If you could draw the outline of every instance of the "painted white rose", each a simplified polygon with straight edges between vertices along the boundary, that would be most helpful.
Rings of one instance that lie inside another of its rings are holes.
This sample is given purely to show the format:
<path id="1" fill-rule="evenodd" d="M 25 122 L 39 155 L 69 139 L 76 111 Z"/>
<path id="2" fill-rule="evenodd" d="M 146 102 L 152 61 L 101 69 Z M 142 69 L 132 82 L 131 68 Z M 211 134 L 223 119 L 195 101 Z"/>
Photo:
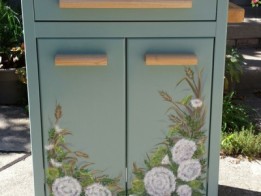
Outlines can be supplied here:
<path id="1" fill-rule="evenodd" d="M 172 192 L 176 191 L 175 190 L 176 182 L 176 178 L 172 172 L 166 168 L 162 167 L 155 167 L 146 173 L 144 180 L 145 188 L 148 194 L 152 196 L 170 196 Z"/>
<path id="2" fill-rule="evenodd" d="M 192 189 L 187 185 L 182 185 L 178 187 L 176 193 L 177 191 L 178 196 L 191 196 L 192 194 Z"/>
<path id="3" fill-rule="evenodd" d="M 178 172 L 178 178 L 179 178 L 184 181 L 190 181 L 195 180 L 199 175 L 200 177 L 201 171 L 201 165 L 199 161 L 200 160 L 191 159 L 193 160 L 187 160 L 183 162 L 179 165 Z"/>
<path id="4" fill-rule="evenodd" d="M 52 186 L 52 191 L 54 195 L 55 196 L 79 196 L 81 194 L 82 188 L 80 184 L 75 178 L 67 176 L 61 178 L 57 178 L 54 182 Z"/>
<path id="5" fill-rule="evenodd" d="M 85 188 L 85 196 L 112 196 L 112 195 L 111 191 L 102 185 L 98 183 L 95 183 Z"/>
<path id="6" fill-rule="evenodd" d="M 192 99 L 191 102 L 192 107 L 196 109 L 202 107 L 203 103 L 200 99 Z"/>
<path id="7" fill-rule="evenodd" d="M 184 161 L 187 160 L 191 159 L 193 155 L 197 148 L 195 142 L 190 140 L 184 139 L 180 139 L 171 150 L 172 155 L 172 159 L 175 163 L 179 164 Z"/>

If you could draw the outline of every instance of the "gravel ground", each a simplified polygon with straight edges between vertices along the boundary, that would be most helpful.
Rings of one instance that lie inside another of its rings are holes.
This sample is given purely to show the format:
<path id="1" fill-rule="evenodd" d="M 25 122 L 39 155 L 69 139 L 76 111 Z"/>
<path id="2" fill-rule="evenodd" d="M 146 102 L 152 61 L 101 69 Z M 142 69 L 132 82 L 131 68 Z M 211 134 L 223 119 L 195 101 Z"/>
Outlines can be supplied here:
<path id="1" fill-rule="evenodd" d="M 25 155 L 24 153 L 16 154 L 18 153 L 0 153 L 0 171 L 1 169 L 1 168 L 12 162 Z"/>
<path id="2" fill-rule="evenodd" d="M 33 181 L 32 162 L 32 158 L 30 155 L 29 157 L 12 166 L 5 170 L 0 172 L 0 192 L 1 196 L 32 196 L 34 195 L 33 186 Z"/>
<path id="3" fill-rule="evenodd" d="M 249 162 L 247 159 L 239 158 L 226 157 L 220 159 L 220 165 L 219 184 L 224 186 L 220 186 L 220 196 L 261 196 L 261 161 L 253 161 Z"/>
<path id="4" fill-rule="evenodd" d="M 22 107 L 10 106 L 0 106 L 0 151 L 3 152 L 31 152 L 30 139 L 29 120 Z"/>

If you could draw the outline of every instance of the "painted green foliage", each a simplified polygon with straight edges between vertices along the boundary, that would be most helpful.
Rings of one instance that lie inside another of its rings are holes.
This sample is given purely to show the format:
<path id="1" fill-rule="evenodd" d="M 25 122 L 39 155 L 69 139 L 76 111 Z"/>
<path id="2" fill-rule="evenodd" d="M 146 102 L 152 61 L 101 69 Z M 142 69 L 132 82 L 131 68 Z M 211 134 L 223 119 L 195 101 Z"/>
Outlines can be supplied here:
<path id="1" fill-rule="evenodd" d="M 70 149 L 65 141 L 65 137 L 72 134 L 71 132 L 65 129 L 60 128 L 58 124 L 60 119 L 62 116 L 62 109 L 60 105 L 57 105 L 55 111 L 55 126 L 49 130 L 49 144 L 45 146 L 47 152 L 48 168 L 46 172 L 46 176 L 47 182 L 49 189 L 51 195 L 58 196 L 75 195 L 73 196 L 86 195 L 102 195 L 109 196 L 123 190 L 119 186 L 120 177 L 115 178 L 111 178 L 108 176 L 101 173 L 101 171 L 95 170 L 90 167 L 94 164 L 88 161 L 89 157 L 86 153 L 79 151 L 73 151 Z"/>
<path id="2" fill-rule="evenodd" d="M 207 164 L 205 157 L 205 152 L 206 132 L 203 127 L 205 123 L 206 111 L 202 95 L 202 70 L 195 75 L 193 70 L 189 68 L 185 68 L 186 75 L 177 85 L 184 82 L 187 83 L 192 91 L 193 92 L 180 101 L 176 101 L 166 92 L 160 90 L 160 94 L 164 100 L 170 103 L 170 108 L 168 109 L 169 117 L 171 123 L 170 128 L 166 136 L 165 140 L 161 142 L 153 152 L 149 155 L 145 161 L 146 168 L 139 168 L 134 162 L 133 167 L 133 173 L 135 177 L 132 182 L 132 187 L 129 191 L 130 195 L 144 196 L 147 195 L 158 196 L 177 195 L 181 196 L 200 195 L 205 195 L 205 189 L 204 184 L 206 176 Z"/>

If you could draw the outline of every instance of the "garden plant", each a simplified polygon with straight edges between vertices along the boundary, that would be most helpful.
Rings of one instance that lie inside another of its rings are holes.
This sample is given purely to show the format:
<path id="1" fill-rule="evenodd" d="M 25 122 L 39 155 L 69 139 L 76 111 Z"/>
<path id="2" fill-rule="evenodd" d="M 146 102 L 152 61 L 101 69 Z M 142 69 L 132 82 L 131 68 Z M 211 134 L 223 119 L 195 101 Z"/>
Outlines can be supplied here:
<path id="1" fill-rule="evenodd" d="M 26 105 L 28 101 L 27 100 L 26 84 L 27 82 L 26 78 L 25 55 L 25 50 L 23 42 L 23 37 L 22 18 L 20 9 L 13 7 L 9 6 L 8 1 L 0 0 L 0 37 L 0 75 L 1 79 L 0 84 L 1 89 L 0 104 L 12 104 Z"/>
<path id="2" fill-rule="evenodd" d="M 17 13 L 2 0 L 0 0 L 0 14 L 1 12 L 0 21 L 0 65 L 1 63 L 0 68 L 4 69 L 13 68 L 17 68 L 24 67 L 25 65 L 24 53 L 23 38 L 21 17 L 22 16 Z"/>
<path id="3" fill-rule="evenodd" d="M 222 126 L 221 152 L 224 155 L 236 156 L 241 155 L 249 157 L 250 159 L 261 158 L 261 149 L 260 145 L 261 133 L 256 130 L 257 128 L 251 120 L 249 113 L 251 110 L 246 106 L 240 102 L 235 91 L 234 84 L 240 82 L 240 78 L 243 73 L 242 68 L 243 63 L 244 65 L 244 58 L 236 48 L 227 48 L 226 60 L 225 69 L 224 94 L 223 103 Z"/>

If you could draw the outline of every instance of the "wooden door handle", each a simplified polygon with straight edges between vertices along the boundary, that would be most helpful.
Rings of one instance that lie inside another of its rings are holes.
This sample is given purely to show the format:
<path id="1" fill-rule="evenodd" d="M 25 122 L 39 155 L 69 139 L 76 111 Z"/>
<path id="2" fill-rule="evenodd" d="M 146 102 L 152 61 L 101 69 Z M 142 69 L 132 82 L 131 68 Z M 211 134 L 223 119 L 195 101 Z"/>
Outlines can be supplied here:
<path id="1" fill-rule="evenodd" d="M 145 64 L 149 66 L 182 66 L 197 65 L 198 63 L 198 59 L 196 55 L 192 54 L 146 54 L 145 57 Z"/>
<path id="2" fill-rule="evenodd" d="M 89 55 L 91 54 L 85 55 L 73 55 L 57 54 L 55 57 L 55 65 L 58 66 L 105 66 L 108 64 L 108 60 L 107 55 Z"/>
<path id="3" fill-rule="evenodd" d="M 151 8 L 192 8 L 192 0 L 59 0 L 59 7 L 62 8 L 106 8 L 110 9 L 117 8 L 144 8 L 142 9 Z"/>

